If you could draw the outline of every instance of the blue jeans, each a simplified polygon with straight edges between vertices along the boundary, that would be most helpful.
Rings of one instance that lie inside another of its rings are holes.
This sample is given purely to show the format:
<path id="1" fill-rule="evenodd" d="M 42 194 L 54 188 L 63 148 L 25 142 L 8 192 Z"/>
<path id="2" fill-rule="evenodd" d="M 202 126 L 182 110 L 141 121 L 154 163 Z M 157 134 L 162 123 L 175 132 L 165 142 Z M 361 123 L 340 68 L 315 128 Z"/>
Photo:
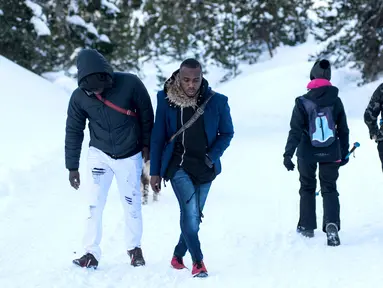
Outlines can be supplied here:
<path id="1" fill-rule="evenodd" d="M 187 173 L 180 167 L 170 181 L 175 194 L 179 203 L 180 209 L 180 220 L 181 234 L 177 245 L 174 251 L 174 255 L 178 257 L 184 257 L 188 249 L 189 251 L 193 262 L 202 261 L 203 257 L 198 236 L 199 227 L 201 220 L 203 207 L 204 207 L 211 184 L 211 182 L 199 185 L 194 185 Z"/>

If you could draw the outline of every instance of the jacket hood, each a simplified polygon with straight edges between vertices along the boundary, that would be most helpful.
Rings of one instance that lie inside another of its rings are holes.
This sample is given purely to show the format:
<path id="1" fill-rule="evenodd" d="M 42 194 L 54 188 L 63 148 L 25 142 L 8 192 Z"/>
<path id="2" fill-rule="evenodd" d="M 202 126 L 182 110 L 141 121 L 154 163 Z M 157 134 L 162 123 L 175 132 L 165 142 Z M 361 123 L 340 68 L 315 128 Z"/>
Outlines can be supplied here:
<path id="1" fill-rule="evenodd" d="M 180 69 L 175 70 L 172 75 L 169 79 L 167 79 L 164 85 L 164 91 L 167 96 L 166 97 L 170 104 L 177 106 L 181 108 L 191 107 L 196 108 L 206 96 L 210 89 L 208 82 L 204 77 L 202 80 L 201 86 L 200 88 L 198 97 L 192 97 L 187 96 L 181 87 L 180 80 Z"/>
<path id="2" fill-rule="evenodd" d="M 339 90 L 337 87 L 333 86 L 321 86 L 323 87 L 316 88 L 309 91 L 307 93 L 304 97 L 312 101 L 318 105 L 323 107 L 324 106 L 328 106 L 332 105 L 337 101 L 338 97 Z"/>
<path id="3" fill-rule="evenodd" d="M 112 79 L 113 77 L 113 69 L 104 56 L 94 49 L 84 49 L 79 52 L 77 59 L 78 80 L 78 84 L 87 76 L 97 73 L 105 73 L 109 74 Z"/>

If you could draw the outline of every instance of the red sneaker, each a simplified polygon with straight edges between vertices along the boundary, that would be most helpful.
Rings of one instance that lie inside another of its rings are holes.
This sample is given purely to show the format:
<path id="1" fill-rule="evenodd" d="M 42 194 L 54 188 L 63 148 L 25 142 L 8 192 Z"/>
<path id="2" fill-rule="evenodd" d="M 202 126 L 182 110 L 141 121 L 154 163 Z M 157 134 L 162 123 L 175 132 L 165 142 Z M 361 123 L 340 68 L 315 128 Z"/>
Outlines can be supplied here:
<path id="1" fill-rule="evenodd" d="M 194 277 L 207 277 L 208 275 L 207 269 L 206 268 L 203 262 L 204 261 L 199 261 L 201 262 L 196 262 L 193 264 L 192 275 Z"/>
<path id="2" fill-rule="evenodd" d="M 175 269 L 180 270 L 186 268 L 186 267 L 183 262 L 183 259 L 181 257 L 173 256 L 172 260 L 171 261 L 171 266 Z"/>

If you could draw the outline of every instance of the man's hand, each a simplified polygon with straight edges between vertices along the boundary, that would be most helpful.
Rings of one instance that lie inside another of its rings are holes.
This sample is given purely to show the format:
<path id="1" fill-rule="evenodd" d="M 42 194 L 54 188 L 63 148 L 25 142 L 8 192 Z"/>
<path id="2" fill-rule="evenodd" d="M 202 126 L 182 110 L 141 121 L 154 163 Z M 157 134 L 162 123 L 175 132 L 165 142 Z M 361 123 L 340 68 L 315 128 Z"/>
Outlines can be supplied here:
<path id="1" fill-rule="evenodd" d="M 78 171 L 79 170 L 74 170 L 76 171 L 70 171 L 69 174 L 69 178 L 70 184 L 73 188 L 77 190 L 79 188 L 80 184 L 80 175 Z"/>
<path id="2" fill-rule="evenodd" d="M 287 170 L 289 171 L 293 171 L 295 167 L 294 163 L 292 162 L 291 157 L 286 156 L 285 158 L 284 156 L 284 160 L 283 163 Z"/>
<path id="3" fill-rule="evenodd" d="M 155 193 L 159 193 L 161 190 L 161 180 L 162 180 L 160 176 L 151 176 L 150 180 L 150 184 L 152 189 Z"/>
<path id="4" fill-rule="evenodd" d="M 144 160 L 144 162 L 146 162 L 150 160 L 150 155 L 149 148 L 147 147 L 143 147 L 142 152 L 142 156 Z"/>

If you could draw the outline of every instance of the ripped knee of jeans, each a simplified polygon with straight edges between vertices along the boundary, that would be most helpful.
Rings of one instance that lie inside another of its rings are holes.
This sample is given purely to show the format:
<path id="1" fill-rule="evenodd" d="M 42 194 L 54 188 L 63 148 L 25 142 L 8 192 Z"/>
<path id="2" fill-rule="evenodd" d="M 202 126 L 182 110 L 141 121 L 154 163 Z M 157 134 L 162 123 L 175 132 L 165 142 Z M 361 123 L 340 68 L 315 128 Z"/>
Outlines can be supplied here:
<path id="1" fill-rule="evenodd" d="M 98 184 L 100 180 L 100 177 L 106 173 L 105 169 L 103 168 L 96 168 L 96 167 L 92 169 L 92 174 L 94 181 L 95 184 Z"/>
<path id="2" fill-rule="evenodd" d="M 89 208 L 89 214 L 90 212 L 88 219 L 94 218 L 94 211 L 96 208 L 96 206 L 94 205 L 90 205 Z"/>

